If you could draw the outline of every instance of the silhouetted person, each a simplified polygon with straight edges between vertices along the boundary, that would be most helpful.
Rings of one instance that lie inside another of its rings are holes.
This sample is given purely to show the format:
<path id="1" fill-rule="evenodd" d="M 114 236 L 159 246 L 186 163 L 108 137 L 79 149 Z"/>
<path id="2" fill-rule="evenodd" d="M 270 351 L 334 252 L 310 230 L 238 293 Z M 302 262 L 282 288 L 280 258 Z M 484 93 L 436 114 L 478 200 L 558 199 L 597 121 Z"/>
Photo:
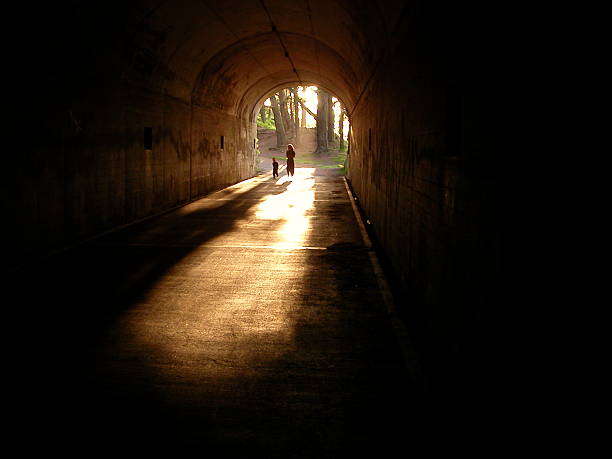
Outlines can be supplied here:
<path id="1" fill-rule="evenodd" d="M 294 148 L 292 144 L 288 144 L 286 153 L 287 159 L 287 173 L 289 176 L 293 176 L 294 174 L 295 165 L 294 164 L 295 152 Z"/>
<path id="2" fill-rule="evenodd" d="M 274 156 L 272 159 L 273 172 L 273 176 L 274 178 L 278 177 L 278 170 L 279 164 L 276 160 Z"/>

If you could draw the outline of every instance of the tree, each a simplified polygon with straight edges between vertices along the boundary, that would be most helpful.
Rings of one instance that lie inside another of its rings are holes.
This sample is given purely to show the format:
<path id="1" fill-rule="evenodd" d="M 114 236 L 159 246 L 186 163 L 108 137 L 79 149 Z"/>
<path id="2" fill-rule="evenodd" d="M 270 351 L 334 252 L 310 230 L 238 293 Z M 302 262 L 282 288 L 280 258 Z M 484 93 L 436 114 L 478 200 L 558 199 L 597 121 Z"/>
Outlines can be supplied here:
<path id="1" fill-rule="evenodd" d="M 280 114 L 282 118 L 286 134 L 288 134 L 292 131 L 291 121 L 291 117 L 288 111 L 288 107 L 286 94 L 285 90 L 281 90 L 277 94 L 279 102 L 279 106 Z"/>
<path id="2" fill-rule="evenodd" d="M 312 112 L 306 105 L 304 100 L 298 98 L 298 101 L 302 109 L 303 117 L 303 125 L 306 126 L 305 117 L 305 113 L 309 114 L 316 120 L 317 140 L 317 148 L 314 153 L 317 154 L 322 153 L 327 151 L 329 147 L 328 140 L 328 115 L 329 109 L 326 103 L 327 99 L 325 91 L 320 88 L 317 92 L 317 113 Z"/>
<path id="3" fill-rule="evenodd" d="M 317 125 L 317 148 L 315 153 L 318 154 L 328 151 L 329 146 L 328 141 L 328 131 L 329 109 L 329 95 L 323 90 L 319 88 L 317 91 L 317 116 L 315 117 Z"/>
<path id="4" fill-rule="evenodd" d="M 334 102 L 333 104 L 331 95 L 327 93 L 328 118 L 328 141 L 333 142 L 335 141 L 335 130 L 334 132 L 335 125 Z"/>
<path id="5" fill-rule="evenodd" d="M 298 108 L 298 100 L 297 89 L 293 86 L 290 91 L 292 103 L 293 119 L 293 124 L 295 135 L 295 139 L 297 143 L 299 138 L 300 132 L 300 128 Z"/>
<path id="6" fill-rule="evenodd" d="M 292 94 L 290 90 L 290 88 L 284 90 L 287 106 L 287 110 L 289 123 L 288 123 L 290 128 L 293 127 L 294 123 L 294 116 L 293 107 Z"/>
<path id="7" fill-rule="evenodd" d="M 297 92 L 297 88 L 293 87 L 290 90 L 292 98 L 293 112 L 293 119 L 294 125 L 297 129 L 299 127 L 298 98 Z"/>
<path id="8" fill-rule="evenodd" d="M 277 142 L 277 147 L 283 147 L 287 144 L 287 140 L 286 133 L 282 117 L 278 99 L 276 94 L 273 94 L 270 98 L 272 110 L 274 115 L 274 120 L 276 128 Z"/>
<path id="9" fill-rule="evenodd" d="M 338 102 L 340 107 L 339 114 L 338 124 L 339 140 L 339 150 L 343 150 L 344 144 L 344 124 L 345 110 L 342 104 L 343 103 Z"/>
<path id="10" fill-rule="evenodd" d="M 305 128 L 307 127 L 307 111 L 302 101 L 298 98 L 298 101 L 300 105 L 302 110 L 301 115 L 302 113 L 302 127 Z"/>
<path id="11" fill-rule="evenodd" d="M 262 122 L 265 123 L 267 119 L 267 113 L 265 105 L 262 105 L 261 109 L 260 110 L 260 114 Z"/>

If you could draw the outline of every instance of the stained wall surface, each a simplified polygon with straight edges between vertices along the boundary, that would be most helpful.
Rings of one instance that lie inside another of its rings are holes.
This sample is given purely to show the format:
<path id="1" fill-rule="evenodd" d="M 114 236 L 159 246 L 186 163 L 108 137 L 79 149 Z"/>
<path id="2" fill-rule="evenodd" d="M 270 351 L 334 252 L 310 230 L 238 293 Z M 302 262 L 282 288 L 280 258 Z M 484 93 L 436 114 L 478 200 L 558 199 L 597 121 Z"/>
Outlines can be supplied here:
<path id="1" fill-rule="evenodd" d="M 11 259 L 18 263 L 22 256 L 32 256 L 57 250 L 114 228 L 189 202 L 194 198 L 249 177 L 255 173 L 256 133 L 254 114 L 267 95 L 278 88 L 298 84 L 320 84 L 335 93 L 349 108 L 355 103 L 385 49 L 387 36 L 406 7 L 403 2 L 323 1 L 296 2 L 247 0 L 224 2 L 186 0 L 178 2 L 133 1 L 129 2 L 62 2 L 38 7 L 34 15 L 24 6 L 13 5 L 6 11 L 13 24 L 4 31 L 13 42 L 6 61 L 12 62 L 11 89 L 7 95 L 11 140 L 20 153 L 11 156 L 10 186 L 12 197 L 6 201 L 15 218 L 6 228 L 14 242 Z M 152 149 L 144 144 L 144 129 L 152 130 Z"/>
<path id="2" fill-rule="evenodd" d="M 450 9 L 445 16 L 431 9 L 423 9 L 415 22 L 406 16 L 392 39 L 394 44 L 352 114 L 349 178 L 371 231 L 384 253 L 399 294 L 398 301 L 433 385 L 455 395 L 467 388 L 457 386 L 457 379 L 469 380 L 482 371 L 482 362 L 496 359 L 489 353 L 494 346 L 494 335 L 502 330 L 494 320 L 506 299 L 500 289 L 502 241 L 504 222 L 504 178 L 502 166 L 506 152 L 505 139 L 498 134 L 506 118 L 499 114 L 507 109 L 499 92 L 495 58 L 482 58 L 480 51 L 487 48 L 470 33 L 470 21 L 456 22 Z"/>

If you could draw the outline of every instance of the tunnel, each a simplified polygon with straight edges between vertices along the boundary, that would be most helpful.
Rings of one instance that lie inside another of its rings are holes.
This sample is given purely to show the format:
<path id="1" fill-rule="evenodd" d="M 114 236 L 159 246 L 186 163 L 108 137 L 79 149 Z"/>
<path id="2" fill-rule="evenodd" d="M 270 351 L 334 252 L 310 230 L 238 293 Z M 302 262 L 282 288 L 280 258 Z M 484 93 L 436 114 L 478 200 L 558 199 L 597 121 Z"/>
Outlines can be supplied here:
<path id="1" fill-rule="evenodd" d="M 53 2 L 28 9 L 11 4 L 7 60 L 12 68 L 5 88 L 8 146 L 5 156 L 4 202 L 5 265 L 20 287 L 15 306 L 25 332 L 41 328 L 54 305 L 27 299 L 27 292 L 37 289 L 36 282 L 53 277 L 46 263 L 91 241 L 198 203 L 199 199 L 257 177 L 256 115 L 267 96 L 285 87 L 311 85 L 324 88 L 344 103 L 350 124 L 345 187 L 365 227 L 394 297 L 396 318 L 403 323 L 418 359 L 426 400 L 422 419 L 434 412 L 445 419 L 445 432 L 460 430 L 462 414 L 476 410 L 482 418 L 497 401 L 492 386 L 496 317 L 504 299 L 500 289 L 504 204 L 504 183 L 501 168 L 505 157 L 506 85 L 499 73 L 505 50 L 497 41 L 503 33 L 503 12 L 476 2 L 365 0 L 240 0 L 213 2 L 208 0 Z M 44 339 L 24 338 L 23 353 L 39 355 L 48 378 L 57 380 L 52 357 L 46 360 L 38 349 L 57 339 L 48 331 Z M 130 259 L 108 259 L 100 270 L 130 269 Z M 77 340 L 61 346 L 65 353 L 80 347 Z M 102 314 L 79 312 L 92 321 L 104 319 Z M 78 257 L 72 260 L 71 272 L 79 271 Z M 78 325 L 77 316 L 64 319 Z M 65 289 L 79 288 L 67 281 Z"/>

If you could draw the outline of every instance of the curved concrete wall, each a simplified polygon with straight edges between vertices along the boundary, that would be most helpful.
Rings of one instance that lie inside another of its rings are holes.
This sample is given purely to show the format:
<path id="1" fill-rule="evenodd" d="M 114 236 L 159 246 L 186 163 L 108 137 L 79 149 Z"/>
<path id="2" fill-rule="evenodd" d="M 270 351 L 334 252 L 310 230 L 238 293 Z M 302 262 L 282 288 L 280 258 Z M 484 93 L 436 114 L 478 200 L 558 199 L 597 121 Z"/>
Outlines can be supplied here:
<path id="1" fill-rule="evenodd" d="M 75 243 L 115 227 L 127 224 L 186 203 L 195 198 L 255 175 L 255 148 L 256 128 L 252 123 L 218 111 L 206 109 L 168 96 L 124 85 L 108 100 L 78 108 L 74 104 L 59 113 L 49 113 L 48 126 L 39 126 L 36 130 L 40 138 L 26 140 L 28 154 L 12 158 L 14 175 L 9 179 L 17 181 L 11 187 L 13 194 L 13 218 L 7 225 L 15 225 L 15 256 L 17 260 L 26 255 L 37 255 Z M 145 148 L 145 128 L 151 128 L 151 149 Z M 221 149 L 221 135 L 225 143 Z"/>
<path id="2" fill-rule="evenodd" d="M 387 2 L 384 8 L 373 2 L 312 1 L 299 3 L 247 1 L 215 2 L 185 0 L 178 2 L 67 2 L 37 7 L 36 14 L 15 7 L 7 13 L 13 20 L 15 37 L 27 37 L 14 46 L 15 79 L 9 103 L 15 146 L 24 153 L 11 156 L 10 198 L 6 204 L 15 218 L 8 226 L 15 261 L 60 248 L 185 203 L 194 198 L 254 175 L 256 128 L 251 118 L 262 97 L 284 84 L 319 83 L 337 94 L 351 108 L 386 47 L 386 38 L 403 7 L 402 2 Z M 152 130 L 153 149 L 144 148 L 144 128 Z"/>
<path id="3" fill-rule="evenodd" d="M 350 183 L 390 268 L 390 272 L 399 292 L 399 305 L 433 385 L 457 388 L 457 378 L 467 380 L 483 370 L 482 364 L 493 343 L 485 340 L 495 335 L 496 325 L 492 318 L 504 300 L 499 289 L 504 195 L 501 165 L 504 157 L 505 140 L 495 134 L 505 118 L 498 116 L 504 109 L 497 80 L 489 79 L 496 59 L 482 59 L 479 47 L 470 47 L 469 21 L 457 21 L 453 14 L 442 15 L 434 9 L 423 8 L 416 17 L 404 16 L 392 41 L 389 54 L 374 75 L 351 115 Z"/>

